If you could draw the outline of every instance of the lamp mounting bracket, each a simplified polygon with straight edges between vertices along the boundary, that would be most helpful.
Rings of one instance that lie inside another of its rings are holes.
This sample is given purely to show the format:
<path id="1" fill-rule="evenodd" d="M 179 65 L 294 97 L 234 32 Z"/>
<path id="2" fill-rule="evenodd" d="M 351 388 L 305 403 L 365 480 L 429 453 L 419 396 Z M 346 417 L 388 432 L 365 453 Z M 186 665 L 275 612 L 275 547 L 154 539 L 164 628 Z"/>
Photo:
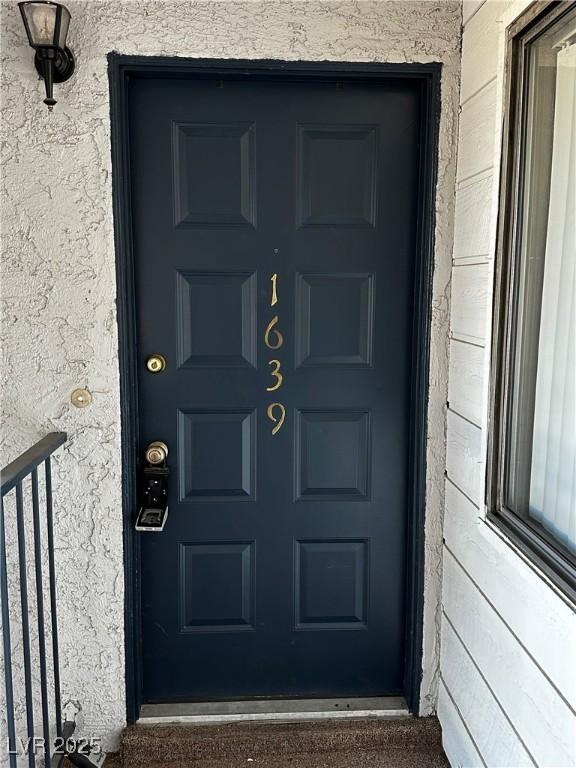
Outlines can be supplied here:
<path id="1" fill-rule="evenodd" d="M 72 52 L 67 46 L 63 49 L 51 49 L 51 53 L 50 58 L 53 58 L 53 83 L 61 83 L 66 81 L 71 77 L 75 70 L 75 60 Z M 45 76 L 45 62 L 47 57 L 45 50 L 37 49 L 35 55 L 34 61 L 37 72 L 43 79 Z"/>

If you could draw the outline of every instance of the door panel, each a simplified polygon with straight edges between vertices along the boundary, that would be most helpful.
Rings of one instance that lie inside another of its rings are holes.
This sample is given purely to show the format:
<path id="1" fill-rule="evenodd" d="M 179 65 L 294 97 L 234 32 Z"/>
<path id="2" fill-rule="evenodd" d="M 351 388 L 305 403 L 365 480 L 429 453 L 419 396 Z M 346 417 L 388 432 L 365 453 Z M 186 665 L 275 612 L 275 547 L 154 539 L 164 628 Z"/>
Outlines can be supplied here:
<path id="1" fill-rule="evenodd" d="M 419 161 L 420 96 L 417 83 L 400 79 L 370 84 L 145 78 L 130 85 L 131 182 L 138 332 L 140 456 L 149 442 L 162 439 L 170 448 L 169 518 L 162 534 L 141 533 L 143 688 L 145 701 L 295 696 L 395 695 L 403 689 L 407 502 L 414 278 Z M 151 353 L 162 353 L 168 362 L 165 372 L 151 375 L 144 362 Z"/>

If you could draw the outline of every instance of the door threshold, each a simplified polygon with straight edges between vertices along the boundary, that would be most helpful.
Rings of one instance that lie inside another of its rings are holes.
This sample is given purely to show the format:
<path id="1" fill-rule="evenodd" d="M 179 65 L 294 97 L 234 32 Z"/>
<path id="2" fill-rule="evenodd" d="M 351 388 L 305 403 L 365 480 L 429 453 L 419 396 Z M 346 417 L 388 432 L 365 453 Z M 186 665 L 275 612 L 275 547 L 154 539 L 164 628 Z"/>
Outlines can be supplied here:
<path id="1" fill-rule="evenodd" d="M 341 698 L 282 700 L 263 700 L 241 701 L 147 704 L 142 705 L 137 723 L 143 725 L 174 724 L 199 724 L 268 721 L 301 721 L 352 718 L 383 718 L 406 717 L 410 715 L 405 699 L 401 697 L 371 697 L 369 698 Z"/>

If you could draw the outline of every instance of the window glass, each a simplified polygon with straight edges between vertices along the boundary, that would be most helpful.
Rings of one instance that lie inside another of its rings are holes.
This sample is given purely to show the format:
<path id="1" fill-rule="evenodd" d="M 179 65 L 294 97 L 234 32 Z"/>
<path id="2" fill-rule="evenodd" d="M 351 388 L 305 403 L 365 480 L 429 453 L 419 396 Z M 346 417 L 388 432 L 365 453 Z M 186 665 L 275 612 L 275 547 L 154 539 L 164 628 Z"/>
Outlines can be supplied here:
<path id="1" fill-rule="evenodd" d="M 511 355 L 504 482 L 505 504 L 514 512 L 547 532 L 571 551 L 576 553 L 576 7 L 526 46 L 521 67 L 524 92 L 520 129 L 519 167 L 520 172 L 513 283 L 514 312 L 510 323 Z"/>

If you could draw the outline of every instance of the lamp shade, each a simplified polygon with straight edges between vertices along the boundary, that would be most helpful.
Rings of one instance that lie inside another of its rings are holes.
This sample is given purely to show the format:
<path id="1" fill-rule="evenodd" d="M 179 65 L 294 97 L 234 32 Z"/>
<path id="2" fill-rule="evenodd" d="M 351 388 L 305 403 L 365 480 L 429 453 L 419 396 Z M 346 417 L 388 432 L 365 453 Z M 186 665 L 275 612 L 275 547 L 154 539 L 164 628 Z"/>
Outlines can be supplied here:
<path id="1" fill-rule="evenodd" d="M 36 49 L 41 48 L 57 48 L 63 50 L 66 46 L 66 41 L 70 20 L 70 13 L 66 7 L 60 4 L 41 0 L 33 0 L 29 2 L 20 2 L 19 6 L 28 38 L 30 46 Z"/>

